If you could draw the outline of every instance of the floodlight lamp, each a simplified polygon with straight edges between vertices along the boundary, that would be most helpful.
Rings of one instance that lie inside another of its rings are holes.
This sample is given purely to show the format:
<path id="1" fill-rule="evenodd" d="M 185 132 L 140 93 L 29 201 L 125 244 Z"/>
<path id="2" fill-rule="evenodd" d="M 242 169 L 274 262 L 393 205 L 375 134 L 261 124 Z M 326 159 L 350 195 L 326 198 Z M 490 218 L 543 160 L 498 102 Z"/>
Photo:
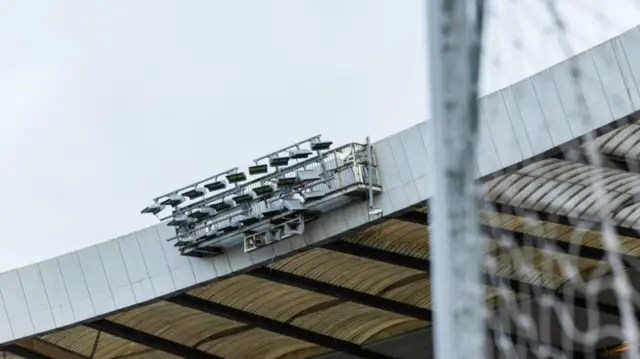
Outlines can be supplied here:
<path id="1" fill-rule="evenodd" d="M 325 192 L 324 191 L 316 190 L 312 190 L 314 191 L 303 192 L 302 195 L 305 201 L 305 202 L 317 200 L 325 196 Z"/>
<path id="2" fill-rule="evenodd" d="M 277 185 L 279 188 L 282 187 L 289 187 L 293 186 L 297 184 L 297 178 L 295 177 L 283 177 L 277 179 Z"/>
<path id="3" fill-rule="evenodd" d="M 202 208 L 197 208 L 192 211 L 188 216 L 195 219 L 200 220 L 206 217 L 213 216 L 214 212 L 215 211 L 211 208 L 207 207 L 200 207 Z"/>
<path id="4" fill-rule="evenodd" d="M 250 193 L 245 193 L 237 195 L 231 198 L 237 204 L 241 204 L 251 202 L 254 198 L 254 196 Z"/>
<path id="5" fill-rule="evenodd" d="M 239 226 L 239 224 L 235 222 L 227 222 L 218 226 L 218 231 L 222 233 L 227 233 L 235 231 Z"/>
<path id="6" fill-rule="evenodd" d="M 226 175 L 226 177 L 229 183 L 236 183 L 241 182 L 246 180 L 247 178 L 244 172 L 239 172 L 235 173 Z"/>
<path id="7" fill-rule="evenodd" d="M 233 205 L 231 201 L 227 200 L 222 200 L 222 201 L 214 203 L 208 206 L 217 212 L 222 212 L 228 210 L 233 207 Z"/>
<path id="8" fill-rule="evenodd" d="M 314 182 L 320 180 L 321 178 L 317 172 L 315 171 L 298 171 L 300 172 L 296 172 L 296 174 L 298 181 L 303 183 Z"/>
<path id="9" fill-rule="evenodd" d="M 276 205 L 265 208 L 261 212 L 262 216 L 268 218 L 270 218 L 278 215 L 283 213 L 284 211 L 284 207 L 280 205 Z"/>
<path id="10" fill-rule="evenodd" d="M 251 175 L 263 174 L 268 172 L 268 165 L 264 164 L 257 164 L 253 166 L 250 166 L 248 169 L 248 173 Z"/>
<path id="11" fill-rule="evenodd" d="M 274 186 L 271 184 L 268 184 L 253 188 L 253 192 L 258 196 L 260 197 L 268 195 L 273 193 L 275 190 Z"/>
<path id="12" fill-rule="evenodd" d="M 251 225 L 257 223 L 261 221 L 262 217 L 261 215 L 247 215 L 245 216 L 240 216 L 236 221 L 246 226 Z"/>
<path id="13" fill-rule="evenodd" d="M 289 153 L 291 159 L 304 159 L 309 157 L 312 153 L 310 150 L 306 149 L 293 149 L 295 150 L 290 150 Z"/>
<path id="14" fill-rule="evenodd" d="M 180 195 L 173 195 L 168 197 L 162 202 L 160 203 L 163 205 L 167 205 L 172 207 L 176 207 L 187 200 L 188 199 L 184 196 Z"/>
<path id="15" fill-rule="evenodd" d="M 334 143 L 330 141 L 318 141 L 316 142 L 312 142 L 311 145 L 311 150 L 316 151 L 324 150 L 328 150 L 331 146 Z"/>
<path id="16" fill-rule="evenodd" d="M 156 215 L 162 211 L 165 207 L 165 206 L 158 203 L 153 203 L 141 211 L 142 214 L 147 214 L 147 213 L 151 214 Z"/>
<path id="17" fill-rule="evenodd" d="M 195 187 L 195 188 L 182 192 L 181 195 L 187 197 L 192 200 L 196 198 L 204 196 L 207 192 L 207 189 L 203 187 Z"/>
<path id="18" fill-rule="evenodd" d="M 275 167 L 287 166 L 289 162 L 290 158 L 291 157 L 285 156 L 278 156 L 280 157 L 276 157 L 270 158 L 269 162 L 270 166 Z"/>
<path id="19" fill-rule="evenodd" d="M 282 201 L 282 206 L 288 210 L 291 211 L 296 211 L 294 212 L 302 211 L 305 209 L 303 205 L 300 200 L 296 199 L 286 199 Z"/>
<path id="20" fill-rule="evenodd" d="M 167 224 L 168 226 L 172 226 L 177 227 L 185 225 L 192 222 L 193 221 L 192 219 L 188 217 L 183 215 L 184 216 L 179 216 L 175 217 L 169 222 Z"/>
<path id="21" fill-rule="evenodd" d="M 221 181 L 216 181 L 205 184 L 204 187 L 213 192 L 214 191 L 220 190 L 226 188 L 226 184 L 224 181 L 220 180 Z"/>

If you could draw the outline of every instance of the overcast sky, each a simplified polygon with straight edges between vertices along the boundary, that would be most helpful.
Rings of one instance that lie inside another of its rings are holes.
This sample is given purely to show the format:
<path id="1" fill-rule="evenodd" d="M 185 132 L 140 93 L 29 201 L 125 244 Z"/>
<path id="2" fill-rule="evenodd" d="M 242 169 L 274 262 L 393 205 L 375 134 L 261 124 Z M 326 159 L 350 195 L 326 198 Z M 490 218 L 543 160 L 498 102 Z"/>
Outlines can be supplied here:
<path id="1" fill-rule="evenodd" d="M 138 213 L 154 196 L 234 166 L 244 167 L 254 158 L 317 133 L 337 143 L 363 141 L 368 134 L 376 140 L 427 119 L 425 52 L 424 0 L 245 0 L 241 1 L 151 0 L 69 1 L 1 0 L 0 13 L 0 271 L 13 268 L 113 238 L 157 222 Z M 547 67 L 567 56 L 552 42 L 557 33 L 552 30 L 541 0 L 495 0 L 489 17 L 483 91 L 495 90 Z M 640 23 L 640 13 L 633 0 L 561 0 L 561 12 L 568 22 L 574 51 L 582 51 Z"/>

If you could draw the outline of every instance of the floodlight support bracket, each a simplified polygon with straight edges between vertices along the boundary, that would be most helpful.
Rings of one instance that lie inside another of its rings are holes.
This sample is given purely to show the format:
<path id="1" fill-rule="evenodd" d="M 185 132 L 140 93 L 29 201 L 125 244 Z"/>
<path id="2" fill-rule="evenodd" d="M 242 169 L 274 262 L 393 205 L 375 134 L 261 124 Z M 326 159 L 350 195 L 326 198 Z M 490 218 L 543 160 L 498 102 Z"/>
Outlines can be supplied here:
<path id="1" fill-rule="evenodd" d="M 216 179 L 221 176 L 237 172 L 238 168 L 239 167 L 235 167 L 233 168 L 228 170 L 214 175 L 204 179 L 198 181 L 188 185 L 182 187 L 173 191 L 157 197 L 152 200 L 156 202 L 162 198 L 179 193 L 179 192 L 184 190 L 198 185 L 199 184 L 209 181 L 209 180 Z"/>
<path id="2" fill-rule="evenodd" d="M 262 160 L 270 158 L 277 155 L 277 154 L 293 149 L 298 149 L 300 145 L 316 140 L 316 141 L 320 139 L 322 135 L 317 135 L 312 137 L 296 143 L 287 147 L 281 149 L 261 157 L 254 160 L 254 163 L 257 163 Z"/>

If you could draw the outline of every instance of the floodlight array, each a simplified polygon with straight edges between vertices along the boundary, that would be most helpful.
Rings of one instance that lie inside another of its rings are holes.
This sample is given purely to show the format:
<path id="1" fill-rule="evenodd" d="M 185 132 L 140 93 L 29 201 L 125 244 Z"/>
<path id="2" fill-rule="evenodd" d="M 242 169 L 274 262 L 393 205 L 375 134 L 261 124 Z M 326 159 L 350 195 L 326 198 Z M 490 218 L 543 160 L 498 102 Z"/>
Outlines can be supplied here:
<path id="1" fill-rule="evenodd" d="M 254 164 L 248 168 L 247 175 L 258 177 L 249 181 L 246 173 L 234 168 L 156 198 L 153 203 L 141 212 L 159 215 L 165 208 L 172 207 L 172 215 L 160 219 L 168 221 L 167 225 L 176 228 L 176 236 L 172 238 L 183 253 L 197 249 L 200 255 L 220 252 L 218 245 L 240 234 L 249 235 L 266 231 L 270 233 L 270 238 L 283 239 L 283 233 L 296 233 L 297 228 L 305 228 L 297 225 L 301 218 L 303 222 L 317 215 L 316 204 L 324 201 L 329 194 L 341 194 L 345 186 L 364 183 L 362 163 L 357 155 L 366 152 L 365 145 L 351 144 L 331 150 L 331 141 L 321 141 L 319 135 L 254 160 Z M 283 227 L 283 223 L 290 223 L 288 227 Z"/>

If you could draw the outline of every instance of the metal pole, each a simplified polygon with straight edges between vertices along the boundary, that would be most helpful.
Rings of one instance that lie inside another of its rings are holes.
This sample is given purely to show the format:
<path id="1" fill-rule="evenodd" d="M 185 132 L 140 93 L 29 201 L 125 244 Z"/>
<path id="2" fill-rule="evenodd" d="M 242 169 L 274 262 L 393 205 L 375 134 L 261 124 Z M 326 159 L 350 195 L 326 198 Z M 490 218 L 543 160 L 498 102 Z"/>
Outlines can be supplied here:
<path id="1" fill-rule="evenodd" d="M 483 0 L 426 0 L 431 110 L 433 129 L 431 141 L 435 172 L 432 176 L 434 188 L 430 210 L 431 222 L 432 297 L 434 304 L 434 340 L 436 359 L 482 358 L 486 357 L 485 344 L 485 317 L 484 294 L 481 277 L 484 244 L 479 235 L 476 212 L 477 200 L 474 182 L 475 172 L 475 148 L 478 129 L 477 96 Z"/>

